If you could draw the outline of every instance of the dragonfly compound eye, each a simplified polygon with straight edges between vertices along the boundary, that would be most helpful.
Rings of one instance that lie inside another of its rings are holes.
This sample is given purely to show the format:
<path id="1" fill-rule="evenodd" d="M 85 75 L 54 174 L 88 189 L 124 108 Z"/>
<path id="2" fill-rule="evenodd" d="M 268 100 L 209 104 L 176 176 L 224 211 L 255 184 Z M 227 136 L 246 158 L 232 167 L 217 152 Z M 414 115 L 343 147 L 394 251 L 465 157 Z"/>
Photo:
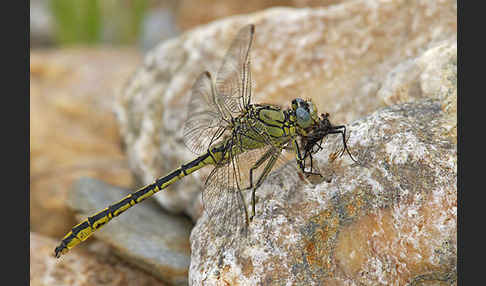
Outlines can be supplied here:
<path id="1" fill-rule="evenodd" d="M 300 107 L 295 110 L 296 115 L 297 123 L 300 127 L 305 129 L 311 126 L 312 122 L 311 117 L 309 113 L 305 108 L 301 107 Z"/>

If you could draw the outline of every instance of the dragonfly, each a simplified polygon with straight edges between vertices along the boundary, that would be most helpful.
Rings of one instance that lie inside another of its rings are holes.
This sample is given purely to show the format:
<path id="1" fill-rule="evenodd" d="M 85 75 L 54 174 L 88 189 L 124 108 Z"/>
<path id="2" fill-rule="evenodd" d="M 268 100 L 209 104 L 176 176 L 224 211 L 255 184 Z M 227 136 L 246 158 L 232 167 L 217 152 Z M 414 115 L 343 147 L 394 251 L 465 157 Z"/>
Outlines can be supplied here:
<path id="1" fill-rule="evenodd" d="M 107 223 L 127 210 L 188 175 L 206 166 L 213 166 L 205 181 L 205 185 L 202 195 L 204 210 L 210 218 L 219 219 L 216 223 L 222 229 L 238 231 L 245 229 L 252 222 L 255 215 L 256 191 L 274 169 L 278 166 L 288 171 L 288 178 L 299 178 L 299 174 L 313 175 L 312 168 L 308 172 L 304 162 L 309 158 L 312 164 L 312 157 L 321 147 L 322 139 L 329 134 L 341 133 L 346 151 L 345 126 L 333 126 L 324 114 L 318 115 L 317 106 L 309 99 L 294 98 L 288 108 L 273 104 L 262 104 L 252 103 L 254 83 L 250 71 L 250 54 L 255 28 L 252 23 L 240 29 L 226 54 L 214 80 L 210 72 L 206 71 L 199 75 L 192 88 L 188 108 L 188 115 L 183 128 L 184 144 L 198 157 L 168 174 L 141 188 L 77 224 L 64 237 L 53 253 L 58 258 L 83 241 Z M 288 152 L 294 153 L 297 164 L 285 169 Z M 251 214 L 248 210 L 243 191 L 251 191 Z"/>

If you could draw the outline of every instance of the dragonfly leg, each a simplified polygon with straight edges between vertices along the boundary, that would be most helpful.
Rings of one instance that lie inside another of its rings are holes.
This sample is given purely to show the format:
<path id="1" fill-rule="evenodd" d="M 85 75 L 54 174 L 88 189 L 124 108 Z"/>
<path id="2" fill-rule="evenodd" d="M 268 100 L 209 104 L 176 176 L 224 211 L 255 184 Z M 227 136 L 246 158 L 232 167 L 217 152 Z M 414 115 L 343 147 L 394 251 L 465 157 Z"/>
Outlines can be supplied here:
<path id="1" fill-rule="evenodd" d="M 296 154 L 296 158 L 297 164 L 298 164 L 300 169 L 305 173 L 305 156 L 303 159 L 302 157 L 298 143 L 296 139 L 294 139 L 292 140 L 292 144 L 295 154 Z"/>
<path id="2" fill-rule="evenodd" d="M 317 175 L 321 177 L 323 177 L 321 173 L 317 172 L 313 172 L 313 160 L 312 153 L 307 153 L 309 154 L 305 156 L 308 156 L 310 159 L 310 171 L 306 171 L 304 170 L 303 172 L 308 178 L 311 175 Z M 305 158 L 304 160 L 304 167 L 305 169 Z"/>
<path id="3" fill-rule="evenodd" d="M 294 151 L 296 155 L 296 160 L 301 170 L 307 177 L 311 175 L 318 175 L 322 177 L 323 176 L 319 173 L 312 172 L 313 167 L 313 163 L 312 152 L 306 152 L 303 157 L 302 155 L 301 155 L 299 146 L 297 140 L 293 140 Z M 310 157 L 311 170 L 310 172 L 305 170 L 305 158 Z"/>
<path id="4" fill-rule="evenodd" d="M 346 151 L 351 158 L 355 163 L 358 163 L 356 159 L 354 159 L 347 146 L 346 131 L 346 127 L 343 125 L 339 125 L 341 126 L 335 126 L 334 125 L 333 130 L 330 131 L 329 134 L 341 134 L 342 136 L 343 142 L 343 146 L 344 146 L 343 150 L 339 156 L 339 157 L 343 155 L 345 151 Z"/>
<path id="5" fill-rule="evenodd" d="M 276 154 L 274 150 L 270 149 L 261 157 L 255 163 L 250 169 L 250 174 L 249 178 L 250 182 L 250 185 L 248 189 L 252 189 L 252 214 L 250 217 L 250 222 L 255 215 L 256 195 L 255 193 L 257 188 L 262 184 L 264 180 L 267 176 L 275 163 L 280 154 Z M 256 183 L 257 184 L 253 184 L 253 172 L 260 167 L 263 163 L 269 159 L 270 158 L 263 171 L 260 175 Z"/>
<path id="6" fill-rule="evenodd" d="M 250 218 L 250 222 L 252 220 L 256 213 L 255 209 L 256 201 L 255 195 L 256 191 L 260 186 L 266 178 L 270 172 L 277 161 L 278 158 L 280 154 L 273 154 L 266 165 L 262 173 L 258 179 L 257 182 L 255 186 L 252 190 L 252 214 Z"/>

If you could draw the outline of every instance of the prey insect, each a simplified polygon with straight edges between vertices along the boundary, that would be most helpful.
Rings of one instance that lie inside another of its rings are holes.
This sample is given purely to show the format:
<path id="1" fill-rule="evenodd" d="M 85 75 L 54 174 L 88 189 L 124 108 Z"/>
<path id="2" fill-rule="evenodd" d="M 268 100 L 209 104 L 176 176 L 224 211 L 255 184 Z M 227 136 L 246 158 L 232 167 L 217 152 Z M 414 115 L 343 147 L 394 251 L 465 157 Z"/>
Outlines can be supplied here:
<path id="1" fill-rule="evenodd" d="M 183 129 L 184 144 L 198 156 L 193 160 L 111 205 L 80 222 L 69 231 L 55 249 L 55 256 L 59 257 L 86 239 L 107 223 L 127 210 L 186 176 L 206 166 L 212 166 L 212 170 L 207 178 L 202 196 L 205 211 L 210 218 L 219 220 L 215 223 L 222 229 L 233 232 L 244 231 L 255 215 L 256 191 L 276 166 L 287 166 L 285 152 L 293 152 L 301 172 L 306 173 L 304 159 L 313 154 L 318 141 L 328 134 L 340 133 L 341 126 L 331 126 L 326 117 L 319 118 L 317 109 L 312 100 L 294 99 L 288 109 L 277 105 L 252 103 L 253 85 L 250 68 L 250 50 L 255 29 L 254 25 L 248 25 L 241 29 L 232 43 L 214 80 L 209 72 L 203 72 L 194 83 L 188 107 L 188 116 Z M 288 179 L 299 180 L 299 171 L 294 165 L 288 171 Z M 242 191 L 251 191 L 251 213 L 249 212 Z"/>
<path id="2" fill-rule="evenodd" d="M 323 140 L 327 135 L 332 134 L 341 134 L 342 138 L 343 145 L 343 149 L 333 156 L 333 160 L 347 152 L 351 159 L 356 163 L 359 163 L 351 154 L 347 145 L 346 132 L 346 125 L 332 125 L 329 119 L 329 113 L 323 113 L 320 117 L 318 124 L 305 136 L 301 136 L 301 143 L 303 146 L 303 155 L 300 162 L 299 166 L 301 170 L 306 170 L 306 159 L 309 158 L 310 160 L 310 171 L 304 173 L 311 175 L 320 175 L 322 174 L 313 172 L 313 155 L 323 149 L 322 146 Z"/>

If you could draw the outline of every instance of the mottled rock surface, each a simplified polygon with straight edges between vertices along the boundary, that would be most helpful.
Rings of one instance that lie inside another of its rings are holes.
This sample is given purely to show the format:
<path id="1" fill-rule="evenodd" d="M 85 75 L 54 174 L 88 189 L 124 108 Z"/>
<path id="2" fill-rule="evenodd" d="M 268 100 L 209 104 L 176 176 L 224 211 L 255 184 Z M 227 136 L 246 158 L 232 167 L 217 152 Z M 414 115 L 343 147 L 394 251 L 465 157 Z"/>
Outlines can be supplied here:
<path id="1" fill-rule="evenodd" d="M 382 100 L 388 105 L 419 100 L 424 97 L 435 98 L 440 100 L 441 104 L 441 109 L 448 114 L 448 123 L 444 131 L 446 136 L 457 142 L 457 40 L 455 37 L 438 43 L 416 58 L 403 62 L 390 71 L 385 80 L 377 95 Z"/>
<path id="2" fill-rule="evenodd" d="M 216 237 L 206 214 L 201 217 L 191 235 L 192 249 L 190 284 L 199 285 L 202 281 L 209 285 L 449 285 L 456 285 L 457 243 L 457 131 L 456 103 L 457 99 L 457 45 L 454 38 L 436 43 L 416 57 L 399 64 L 386 75 L 375 97 L 388 106 L 347 125 L 350 136 L 348 143 L 353 153 L 362 164 L 355 164 L 346 156 L 331 162 L 332 153 L 341 148 L 341 137 L 328 138 L 323 150 L 316 156 L 322 173 L 332 181 L 313 184 L 304 181 L 299 185 L 282 185 L 282 175 L 277 170 L 256 193 L 259 198 L 256 216 L 250 227 L 250 235 L 243 237 L 230 232 Z M 241 243 L 227 248 L 228 238 Z"/>
<path id="3" fill-rule="evenodd" d="M 216 236 L 207 216 L 202 216 L 191 234 L 192 250 L 190 277 L 190 285 L 318 285 L 405 285 L 421 281 L 451 284 L 456 280 L 457 230 L 457 158 L 456 145 L 442 133 L 448 122 L 448 114 L 442 111 L 439 100 L 424 99 L 411 103 L 396 105 L 380 110 L 347 126 L 351 134 L 348 144 L 360 163 L 355 165 L 346 155 L 331 162 L 330 155 L 341 147 L 342 140 L 339 136 L 329 137 L 316 159 L 322 173 L 331 177 L 331 182 L 312 184 L 284 185 L 280 172 L 274 172 L 258 190 L 257 214 L 250 226 L 247 237 L 230 232 Z M 226 247 L 228 238 L 236 236 L 239 243 L 231 247 Z M 212 217 L 212 221 L 218 221 L 218 217 Z"/>
<path id="4" fill-rule="evenodd" d="M 177 216 L 165 213 L 155 202 L 146 201 L 128 210 L 129 214 L 123 214 L 115 218 L 108 224 L 94 234 L 95 237 L 100 239 L 112 247 L 117 254 L 138 267 L 146 270 L 162 280 L 174 285 L 186 285 L 190 258 L 190 252 L 189 237 L 192 225 L 191 221 L 187 218 Z M 93 179 L 84 178 L 75 182 L 73 190 L 70 192 L 69 201 L 70 206 L 79 213 L 77 217 L 83 219 L 108 206 L 118 201 L 132 191 L 111 186 Z"/>
<path id="5" fill-rule="evenodd" d="M 239 28 L 248 23 L 255 23 L 256 31 L 252 51 L 252 71 L 256 84 L 254 102 L 280 103 L 285 106 L 295 97 L 312 98 L 321 112 L 329 112 L 333 123 L 347 124 L 389 104 L 384 100 L 390 96 L 377 93 L 390 77 L 390 71 L 407 61 L 415 59 L 428 49 L 444 41 L 454 42 L 457 32 L 457 6 L 455 1 L 382 1 L 346 1 L 348 2 L 321 8 L 298 9 L 288 8 L 273 8 L 258 13 L 227 18 L 192 30 L 172 40 L 166 41 L 147 54 L 144 64 L 119 95 L 117 112 L 131 165 L 137 176 L 143 183 L 149 183 L 195 157 L 184 147 L 181 130 L 186 117 L 185 110 L 190 89 L 198 75 L 206 69 L 215 74 L 230 43 Z M 171 187 L 157 198 L 165 208 L 175 211 L 184 211 L 195 219 L 201 215 L 202 209 L 199 196 L 207 170 L 201 170 Z"/>
<path id="6" fill-rule="evenodd" d="M 115 116 L 112 110 L 115 89 L 120 87 L 134 71 L 141 60 L 141 55 L 132 49 L 74 48 L 58 50 L 32 50 L 30 56 L 30 230 L 52 237 L 62 237 L 75 223 L 74 215 L 65 204 L 68 191 L 72 182 L 82 176 L 97 178 L 119 186 L 133 186 L 134 179 L 126 161 L 126 156 L 121 147 L 121 140 Z"/>
<path id="7" fill-rule="evenodd" d="M 150 286 L 158 286 L 169 285 L 157 279 L 145 272 L 134 268 L 130 265 L 113 255 L 101 255 L 97 252 L 84 250 L 78 248 L 69 255 L 57 260 L 52 254 L 57 241 L 34 232 L 30 232 L 30 286 L 84 286 L 93 285 L 116 286 L 133 286 L 137 285 Z"/>
<path id="8" fill-rule="evenodd" d="M 295 7 L 299 8 L 310 7 L 321 7 L 336 4 L 350 0 L 247 0 L 244 3 L 238 0 L 179 0 L 176 15 L 178 24 L 181 29 L 185 30 L 193 28 L 199 25 L 202 25 L 221 18 L 242 14 L 249 13 L 277 6 L 284 7 Z"/>

